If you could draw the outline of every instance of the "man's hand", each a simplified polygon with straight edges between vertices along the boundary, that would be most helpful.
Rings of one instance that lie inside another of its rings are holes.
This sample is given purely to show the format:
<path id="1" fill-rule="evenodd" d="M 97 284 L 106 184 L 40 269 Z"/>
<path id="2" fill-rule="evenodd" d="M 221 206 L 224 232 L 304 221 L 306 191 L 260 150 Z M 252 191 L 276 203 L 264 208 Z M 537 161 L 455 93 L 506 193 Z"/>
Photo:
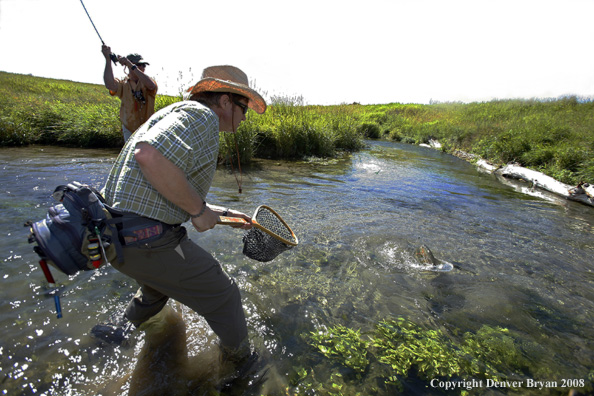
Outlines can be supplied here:
<path id="1" fill-rule="evenodd" d="M 126 57 L 118 56 L 118 62 L 124 66 L 129 68 L 130 69 L 135 65 Z"/>
<path id="2" fill-rule="evenodd" d="M 117 89 L 117 84 L 115 80 L 113 75 L 113 71 L 111 65 L 111 48 L 106 45 L 102 45 L 102 52 L 106 60 L 103 78 L 104 80 L 104 85 L 111 91 L 115 92 Z"/>
<path id="3" fill-rule="evenodd" d="M 219 215 L 212 210 L 207 206 L 205 210 L 199 217 L 195 218 L 191 218 L 191 221 L 195 228 L 199 232 L 204 232 L 209 230 L 215 227 L 218 221 Z"/>
<path id="4" fill-rule="evenodd" d="M 110 47 L 106 45 L 102 45 L 102 52 L 104 56 L 108 62 L 111 61 L 111 49 Z"/>
<path id="5" fill-rule="evenodd" d="M 226 216 L 229 217 L 233 217 L 242 218 L 247 221 L 247 223 L 242 225 L 234 226 L 231 227 L 235 228 L 239 228 L 247 230 L 251 229 L 253 225 L 252 224 L 252 218 L 247 215 L 241 212 L 229 209 Z"/>

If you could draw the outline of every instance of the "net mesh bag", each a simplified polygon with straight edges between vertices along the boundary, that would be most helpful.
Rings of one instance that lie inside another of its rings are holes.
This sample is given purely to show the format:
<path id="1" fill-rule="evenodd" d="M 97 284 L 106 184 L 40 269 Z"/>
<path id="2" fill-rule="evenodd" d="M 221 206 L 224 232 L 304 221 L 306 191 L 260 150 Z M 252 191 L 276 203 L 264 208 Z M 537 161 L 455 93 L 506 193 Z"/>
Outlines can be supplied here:
<path id="1" fill-rule="evenodd" d="M 245 233 L 243 237 L 244 246 L 243 250 L 243 254 L 252 259 L 263 262 L 267 262 L 272 260 L 281 253 L 294 247 L 272 236 L 258 228 L 254 227 Z M 287 225 L 272 211 L 265 207 L 259 207 L 253 218 L 263 227 L 280 237 L 295 244 L 297 243 L 296 237 Z"/>

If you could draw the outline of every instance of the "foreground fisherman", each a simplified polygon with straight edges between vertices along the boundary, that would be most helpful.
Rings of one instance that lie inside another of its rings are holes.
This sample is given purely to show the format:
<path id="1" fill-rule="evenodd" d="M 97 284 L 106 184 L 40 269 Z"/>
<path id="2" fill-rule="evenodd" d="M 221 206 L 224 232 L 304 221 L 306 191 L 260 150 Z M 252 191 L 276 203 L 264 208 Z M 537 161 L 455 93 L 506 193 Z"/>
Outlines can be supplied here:
<path id="1" fill-rule="evenodd" d="M 107 180 L 104 195 L 109 205 L 160 223 L 137 232 L 138 238 L 126 238 L 124 249 L 124 265 L 114 264 L 115 269 L 139 281 L 140 287 L 125 311 L 125 317 L 136 327 L 160 311 L 170 297 L 185 304 L 204 317 L 219 338 L 224 357 L 236 362 L 250 356 L 246 322 L 237 285 L 223 270 L 217 260 L 187 237 L 186 230 L 181 224 L 189 220 L 199 233 L 210 230 L 217 224 L 218 216 L 240 217 L 250 221 L 250 217 L 240 212 L 205 203 L 216 168 L 220 131 L 235 132 L 245 117 L 248 107 L 261 114 L 266 110 L 266 103 L 258 93 L 249 87 L 247 76 L 240 69 L 230 66 L 214 66 L 204 70 L 201 80 L 190 89 L 190 100 L 175 103 L 154 114 L 127 142 L 116 161 Z M 243 228 L 252 228 L 250 223 Z"/>
<path id="2" fill-rule="evenodd" d="M 119 63 L 127 68 L 127 77 L 123 80 L 115 79 L 113 73 L 111 62 L 111 48 L 103 44 L 102 51 L 106 61 L 104 72 L 104 84 L 109 90 L 112 96 L 116 96 L 121 99 L 120 116 L 124 138 L 126 142 L 136 130 L 154 114 L 154 106 L 158 87 L 155 81 L 145 74 L 146 66 L 150 64 L 144 60 L 139 54 L 131 54 L 126 57 L 117 57 Z"/>

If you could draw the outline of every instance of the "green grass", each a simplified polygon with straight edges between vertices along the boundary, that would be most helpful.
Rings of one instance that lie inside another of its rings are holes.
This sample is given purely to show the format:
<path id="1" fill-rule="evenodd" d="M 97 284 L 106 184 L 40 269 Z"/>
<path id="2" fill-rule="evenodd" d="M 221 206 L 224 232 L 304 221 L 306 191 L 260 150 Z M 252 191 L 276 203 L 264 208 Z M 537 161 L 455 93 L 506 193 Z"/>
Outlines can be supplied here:
<path id="1" fill-rule="evenodd" d="M 441 143 L 444 151 L 450 153 L 460 150 L 477 155 L 496 164 L 513 162 L 540 171 L 561 181 L 574 185 L 581 181 L 594 183 L 594 101 L 570 97 L 548 100 L 502 100 L 465 104 L 460 103 L 363 105 L 305 106 L 301 98 L 275 97 L 264 115 L 259 115 L 250 110 L 235 137 L 230 134 L 221 134 L 221 158 L 234 158 L 239 151 L 242 164 L 247 164 L 254 158 L 293 159 L 312 157 L 331 157 L 340 152 L 361 150 L 365 138 L 379 138 L 418 144 L 434 139 Z M 102 85 L 79 83 L 0 72 L 0 146 L 43 144 L 82 147 L 120 147 L 123 143 L 118 115 L 119 99 L 110 96 Z M 156 102 L 157 110 L 181 99 L 158 94 Z"/>
<path id="2" fill-rule="evenodd" d="M 357 129 L 358 123 L 352 108 L 348 106 L 334 106 L 330 107 L 316 106 L 302 106 L 289 103 L 271 104 L 264 115 L 258 115 L 252 112 L 248 113 L 247 120 L 240 125 L 239 133 L 249 135 L 248 139 L 252 144 L 251 152 L 254 157 L 280 159 L 293 159 L 307 157 L 331 157 L 340 151 L 356 151 L 364 147 L 363 137 Z"/>
<path id="3" fill-rule="evenodd" d="M 120 100 L 110 95 L 103 85 L 81 83 L 0 72 L 0 146 L 15 146 L 31 144 L 39 144 L 84 147 L 120 147 L 123 143 L 119 114 Z M 157 110 L 179 99 L 158 94 L 156 102 Z"/>
<path id="4" fill-rule="evenodd" d="M 496 164 L 517 163 L 542 172 L 569 184 L 576 184 L 581 181 L 594 182 L 594 101 L 580 101 L 573 96 L 554 100 L 505 100 L 465 104 L 454 103 L 425 105 L 399 105 L 373 106 L 364 115 L 378 124 L 382 135 L 390 139 L 411 143 L 426 143 L 431 139 L 437 139 L 443 146 L 443 150 L 450 153 L 459 150 L 475 154 Z"/>

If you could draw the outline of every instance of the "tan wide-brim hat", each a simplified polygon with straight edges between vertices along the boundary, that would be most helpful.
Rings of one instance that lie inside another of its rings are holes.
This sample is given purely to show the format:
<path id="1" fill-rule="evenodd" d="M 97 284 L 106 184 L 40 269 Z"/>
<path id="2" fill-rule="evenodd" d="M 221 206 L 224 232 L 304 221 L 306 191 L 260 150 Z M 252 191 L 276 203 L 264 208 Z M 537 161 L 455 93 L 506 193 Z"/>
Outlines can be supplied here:
<path id="1" fill-rule="evenodd" d="M 212 66 L 204 69 L 201 79 L 197 84 L 187 90 L 190 95 L 201 92 L 226 92 L 239 94 L 249 99 L 248 106 L 259 114 L 264 113 L 267 106 L 265 100 L 256 91 L 249 87 L 249 83 L 247 75 L 237 67 L 226 65 L 221 66 Z"/>

